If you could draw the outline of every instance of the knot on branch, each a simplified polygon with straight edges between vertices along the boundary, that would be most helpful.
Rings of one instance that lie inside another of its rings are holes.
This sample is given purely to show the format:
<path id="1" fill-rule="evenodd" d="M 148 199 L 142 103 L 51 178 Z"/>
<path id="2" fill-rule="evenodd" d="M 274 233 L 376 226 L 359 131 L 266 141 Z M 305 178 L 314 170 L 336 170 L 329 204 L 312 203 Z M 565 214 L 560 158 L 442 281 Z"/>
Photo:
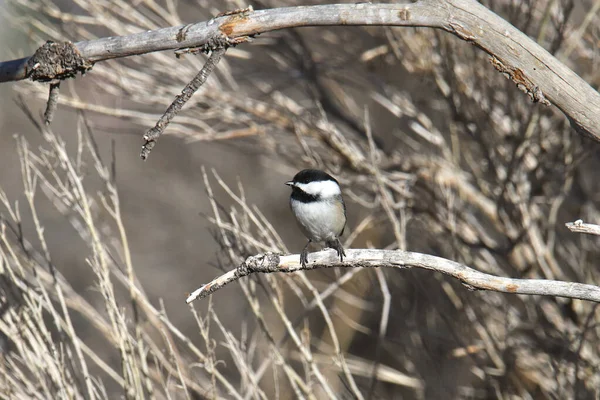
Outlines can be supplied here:
<path id="1" fill-rule="evenodd" d="M 92 68 L 93 63 L 85 59 L 72 42 L 59 42 L 47 41 L 45 44 L 38 48 L 33 56 L 27 61 L 26 70 L 26 75 L 35 81 L 47 82 L 57 79 L 61 80 L 73 77 L 79 72 L 83 74 L 88 70 Z"/>
<path id="2" fill-rule="evenodd" d="M 249 275 L 251 273 L 258 272 L 267 273 L 278 272 L 279 270 L 280 257 L 279 254 L 268 252 L 266 253 L 249 257 L 237 268 L 236 275 L 240 277 Z"/>
<path id="3" fill-rule="evenodd" d="M 219 49 L 227 49 L 231 47 L 234 47 L 242 43 L 250 42 L 253 36 L 244 36 L 232 38 L 224 34 L 216 34 L 208 39 L 207 42 L 200 47 L 199 50 L 207 54 Z"/>
<path id="4" fill-rule="evenodd" d="M 201 46 L 201 51 L 207 54 L 214 51 L 218 49 L 226 49 L 230 47 L 230 43 L 228 38 L 223 35 L 215 35 L 208 39 L 206 43 Z"/>

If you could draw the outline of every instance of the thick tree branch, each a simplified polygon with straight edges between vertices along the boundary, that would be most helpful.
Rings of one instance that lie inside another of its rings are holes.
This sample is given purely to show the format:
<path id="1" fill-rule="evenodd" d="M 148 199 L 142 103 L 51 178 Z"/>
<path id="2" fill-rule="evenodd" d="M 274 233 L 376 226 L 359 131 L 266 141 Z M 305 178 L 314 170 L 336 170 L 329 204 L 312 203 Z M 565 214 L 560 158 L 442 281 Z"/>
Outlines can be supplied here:
<path id="1" fill-rule="evenodd" d="M 428 27 L 443 29 L 479 47 L 492 56 L 491 60 L 494 67 L 511 79 L 536 102 L 556 105 L 569 119 L 577 131 L 600 141 L 600 95 L 581 78 L 531 39 L 506 21 L 474 0 L 422 0 L 409 4 L 345 4 L 281 8 L 256 11 L 248 10 L 218 17 L 208 21 L 125 36 L 104 38 L 75 44 L 84 60 L 91 63 L 109 59 L 158 51 L 200 47 L 212 38 L 221 34 L 233 40 L 285 28 L 310 26 L 361 25 Z M 30 60 L 23 59 L 0 63 L 0 82 L 24 79 L 32 74 Z"/>
<path id="2" fill-rule="evenodd" d="M 190 303 L 200 297 L 205 297 L 239 278 L 255 273 L 294 272 L 321 268 L 344 267 L 354 268 L 358 267 L 421 268 L 443 273 L 458 279 L 470 289 L 486 290 L 516 294 L 554 296 L 593 301 L 600 303 L 600 287 L 587 284 L 538 279 L 518 279 L 501 277 L 483 273 L 456 262 L 434 256 L 414 252 L 383 250 L 349 249 L 344 263 L 340 262 L 333 251 L 329 250 L 309 254 L 309 262 L 306 268 L 299 264 L 299 255 L 291 255 L 281 256 L 272 252 L 250 257 L 236 269 L 230 271 L 197 289 L 187 297 L 186 302 Z"/>

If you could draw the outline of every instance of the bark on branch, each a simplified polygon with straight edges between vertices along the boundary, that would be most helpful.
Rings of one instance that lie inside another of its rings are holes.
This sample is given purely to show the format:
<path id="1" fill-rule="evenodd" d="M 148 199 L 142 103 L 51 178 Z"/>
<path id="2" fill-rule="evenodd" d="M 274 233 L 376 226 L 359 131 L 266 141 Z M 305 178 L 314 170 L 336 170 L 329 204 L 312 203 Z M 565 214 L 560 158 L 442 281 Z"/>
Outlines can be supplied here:
<path id="1" fill-rule="evenodd" d="M 229 13 L 204 22 L 146 32 L 126 36 L 104 38 L 74 44 L 84 60 L 89 63 L 158 51 L 200 47 L 217 35 L 224 35 L 232 40 L 280 29 L 309 26 L 362 25 L 427 27 L 443 29 L 482 49 L 490 55 L 493 66 L 512 80 L 536 102 L 556 105 L 569 119 L 573 127 L 579 132 L 600 141 L 600 94 L 577 75 L 531 39 L 506 21 L 474 0 L 422 0 L 408 4 L 346 4 L 294 7 Z M 32 74 L 28 58 L 0 63 L 0 82 L 24 79 Z"/>
<path id="2" fill-rule="evenodd" d="M 333 251 L 329 250 L 309 254 L 309 263 L 305 269 L 300 263 L 298 255 L 289 255 L 281 256 L 272 252 L 250 257 L 237 268 L 218 277 L 209 283 L 202 286 L 189 295 L 186 300 L 188 304 L 198 298 L 205 297 L 239 278 L 255 273 L 293 272 L 323 268 L 344 267 L 348 268 L 365 267 L 408 268 L 421 268 L 443 273 L 458 279 L 468 288 L 472 290 L 487 290 L 515 294 L 554 296 L 600 302 L 600 287 L 594 285 L 539 279 L 518 279 L 502 277 L 480 272 L 457 262 L 434 256 L 413 252 L 385 250 L 349 249 L 344 262 L 340 262 Z"/>

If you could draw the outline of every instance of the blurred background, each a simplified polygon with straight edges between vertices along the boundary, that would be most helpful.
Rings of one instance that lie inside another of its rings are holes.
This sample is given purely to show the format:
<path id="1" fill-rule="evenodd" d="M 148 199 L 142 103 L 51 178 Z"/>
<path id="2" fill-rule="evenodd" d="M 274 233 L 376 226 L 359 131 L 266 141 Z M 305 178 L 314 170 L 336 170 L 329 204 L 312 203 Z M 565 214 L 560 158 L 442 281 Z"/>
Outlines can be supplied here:
<path id="1" fill-rule="evenodd" d="M 1 283 L 3 368 L 8 373 L 0 388 L 5 398 L 252 398 L 561 399 L 600 399 L 598 307 L 581 301 L 470 291 L 452 279 L 426 271 L 349 269 L 245 278 L 188 307 L 184 302 L 186 294 L 252 255 L 267 251 L 298 253 L 306 243 L 288 210 L 289 189 L 282 184 L 302 168 L 325 168 L 342 183 L 348 208 L 347 247 L 401 249 L 441 256 L 501 276 L 599 283 L 600 241 L 594 237 L 570 233 L 563 225 L 577 219 L 600 224 L 599 144 L 577 134 L 558 110 L 534 103 L 492 67 L 487 54 L 446 33 L 423 28 L 331 27 L 293 29 L 260 35 L 252 43 L 229 50 L 216 71 L 168 128 L 145 163 L 139 158 L 143 135 L 202 66 L 206 56 L 165 52 L 98 63 L 86 76 L 62 82 L 59 106 L 50 129 L 41 126 L 48 85 L 20 82 L 0 84 L 0 187 L 2 191 Z M 195 0 L 96 1 L 0 0 L 0 60 L 30 56 L 46 39 L 80 41 L 208 20 L 220 12 L 250 5 L 257 9 L 327 2 L 271 0 L 254 2 Z M 598 89 L 600 82 L 600 2 L 592 0 L 481 1 L 524 32 Z"/>

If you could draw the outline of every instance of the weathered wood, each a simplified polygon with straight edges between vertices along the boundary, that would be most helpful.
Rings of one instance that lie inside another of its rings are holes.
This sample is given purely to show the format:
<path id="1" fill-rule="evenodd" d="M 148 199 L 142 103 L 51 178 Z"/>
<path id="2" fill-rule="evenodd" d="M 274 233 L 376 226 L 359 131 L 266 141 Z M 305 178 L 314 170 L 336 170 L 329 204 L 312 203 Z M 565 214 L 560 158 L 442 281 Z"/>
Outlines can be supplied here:
<path id="1" fill-rule="evenodd" d="M 200 47 L 216 36 L 225 35 L 231 40 L 286 28 L 312 26 L 333 26 L 342 25 L 431 27 L 445 30 L 478 47 L 490 54 L 493 66 L 512 80 L 536 102 L 554 105 L 564 113 L 578 132 L 600 141 L 600 94 L 575 73 L 531 39 L 506 21 L 474 0 L 421 0 L 415 3 L 403 4 L 344 4 L 294 7 L 232 13 L 203 22 L 124 36 L 104 38 L 75 44 L 84 59 L 90 62 L 160 51 Z M 27 78 L 32 71 L 27 71 L 27 58 L 0 63 L 0 82 L 19 80 Z"/>
<path id="2" fill-rule="evenodd" d="M 497 276 L 481 272 L 459 263 L 439 257 L 419 253 L 396 250 L 356 249 L 348 249 L 344 262 L 340 262 L 334 251 L 328 250 L 309 254 L 309 262 L 306 267 L 301 266 L 298 255 L 288 255 L 282 256 L 271 253 L 262 254 L 250 257 L 237 268 L 218 277 L 209 283 L 202 286 L 188 296 L 185 302 L 190 303 L 198 298 L 205 297 L 232 282 L 253 273 L 287 273 L 315 269 L 341 267 L 351 268 L 364 267 L 377 267 L 402 269 L 407 268 L 420 268 L 443 273 L 459 280 L 468 288 L 474 290 L 484 290 L 515 294 L 554 296 L 592 301 L 600 304 L 600 287 L 594 285 L 542 279 L 519 279 Z"/>

